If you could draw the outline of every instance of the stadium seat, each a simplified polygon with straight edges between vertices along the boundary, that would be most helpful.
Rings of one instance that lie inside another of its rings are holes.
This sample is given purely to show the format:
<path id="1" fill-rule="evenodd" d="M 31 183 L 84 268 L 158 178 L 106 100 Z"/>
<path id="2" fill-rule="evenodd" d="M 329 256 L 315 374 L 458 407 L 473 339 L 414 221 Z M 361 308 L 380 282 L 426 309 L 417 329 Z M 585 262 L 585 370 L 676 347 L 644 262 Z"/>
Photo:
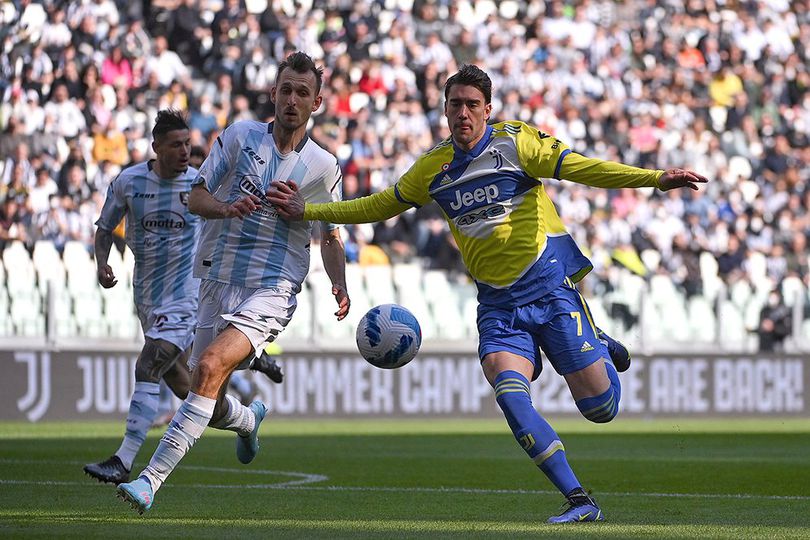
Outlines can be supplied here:
<path id="1" fill-rule="evenodd" d="M 701 277 L 703 286 L 703 295 L 710 301 L 714 301 L 718 294 L 723 289 L 724 285 L 718 274 L 718 264 L 714 255 L 711 252 L 705 251 L 701 253 L 699 261 L 701 273 Z"/>
<path id="2" fill-rule="evenodd" d="M 48 240 L 40 240 L 35 242 L 32 257 L 33 264 L 38 269 L 52 264 L 56 261 L 61 262 L 61 258 L 53 243 Z"/>
<path id="3" fill-rule="evenodd" d="M 749 275 L 753 283 L 757 284 L 766 280 L 767 268 L 766 256 L 763 253 L 754 251 L 749 251 L 746 261 Z"/>
<path id="4" fill-rule="evenodd" d="M 370 265 L 360 267 L 363 275 L 363 279 L 364 289 L 372 305 L 376 305 L 396 302 L 396 295 L 393 283 L 392 274 L 392 267 L 388 265 Z"/>
<path id="5" fill-rule="evenodd" d="M 73 266 L 76 265 L 85 266 L 85 263 L 92 263 L 89 253 L 84 244 L 78 241 L 68 241 L 65 245 L 63 252 L 62 258 L 66 268 L 70 271 Z"/>
<path id="6" fill-rule="evenodd" d="M 392 279 L 396 289 L 397 297 L 396 302 L 402 304 L 404 299 L 413 294 L 414 288 L 419 288 L 421 294 L 421 287 L 423 274 L 423 270 L 421 264 L 415 263 L 400 263 L 392 266 Z"/>
<path id="7" fill-rule="evenodd" d="M 36 264 L 37 285 L 41 294 L 46 295 L 50 284 L 53 291 L 60 291 L 66 289 L 66 274 L 61 259 L 58 258 L 50 260 L 46 263 Z"/>
<path id="8" fill-rule="evenodd" d="M 104 319 L 103 304 L 101 296 L 97 287 L 84 292 L 79 298 L 74 296 L 74 312 L 78 330 L 78 334 L 82 337 L 93 338 L 98 338 L 107 337 L 107 325 Z"/>
<path id="9" fill-rule="evenodd" d="M 753 291 L 747 280 L 738 280 L 730 286 L 730 301 L 740 310 L 744 309 L 744 308 L 753 296 Z"/>
<path id="10" fill-rule="evenodd" d="M 687 304 L 688 320 L 690 331 L 690 339 L 693 343 L 710 344 L 715 343 L 717 336 L 717 319 L 714 311 L 710 303 L 706 298 L 699 296 L 695 296 L 690 298 Z"/>
<path id="11" fill-rule="evenodd" d="M 782 282 L 781 287 L 781 291 L 785 305 L 792 306 L 798 302 L 802 302 L 805 296 L 805 288 L 800 278 L 793 276 L 787 276 Z"/>
<path id="12" fill-rule="evenodd" d="M 41 307 L 41 301 L 33 302 L 28 299 L 12 299 L 10 306 L 10 317 L 15 329 L 16 335 L 23 337 L 45 337 L 45 322 Z"/>
<path id="13" fill-rule="evenodd" d="M 738 351 L 746 351 L 751 337 L 746 329 L 742 311 L 732 302 L 725 300 L 721 300 L 719 307 L 719 314 L 720 320 L 724 323 L 719 326 L 719 333 L 718 340 L 723 350 Z"/>

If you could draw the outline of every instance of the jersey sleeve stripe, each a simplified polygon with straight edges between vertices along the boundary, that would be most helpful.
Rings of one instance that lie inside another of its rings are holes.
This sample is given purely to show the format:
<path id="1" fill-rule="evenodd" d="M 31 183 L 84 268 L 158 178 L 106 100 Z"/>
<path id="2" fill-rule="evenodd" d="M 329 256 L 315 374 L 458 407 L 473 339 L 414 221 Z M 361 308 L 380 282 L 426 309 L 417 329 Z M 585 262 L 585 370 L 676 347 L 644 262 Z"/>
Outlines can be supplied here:
<path id="1" fill-rule="evenodd" d="M 224 148 L 224 145 L 220 137 L 218 136 L 217 135 L 216 142 L 219 144 L 220 148 Z"/>
<path id="2" fill-rule="evenodd" d="M 394 187 L 394 192 L 397 199 L 401 202 L 405 204 L 407 204 L 414 207 L 415 208 L 421 208 L 421 205 L 420 205 L 415 202 L 406 199 L 401 195 L 397 184 Z"/>
<path id="3" fill-rule="evenodd" d="M 554 172 L 553 177 L 558 180 L 560 179 L 559 176 L 561 168 L 562 163 L 565 157 L 571 152 L 570 149 L 565 149 L 561 154 L 556 165 Z"/>

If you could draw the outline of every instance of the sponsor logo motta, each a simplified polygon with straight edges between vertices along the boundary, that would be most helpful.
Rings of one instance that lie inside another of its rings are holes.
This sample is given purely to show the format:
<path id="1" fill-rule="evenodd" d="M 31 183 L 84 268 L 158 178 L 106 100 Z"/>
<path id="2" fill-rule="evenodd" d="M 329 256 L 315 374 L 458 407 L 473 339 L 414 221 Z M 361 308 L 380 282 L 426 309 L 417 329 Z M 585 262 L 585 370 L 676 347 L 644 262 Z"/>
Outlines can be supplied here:
<path id="1" fill-rule="evenodd" d="M 263 204 L 265 203 L 265 194 L 257 184 L 257 182 L 261 182 L 260 178 L 255 175 L 244 175 L 239 182 L 239 187 L 241 191 L 247 194 L 251 194 L 261 199 Z"/>
<path id="2" fill-rule="evenodd" d="M 459 189 L 455 193 L 456 200 L 450 203 L 451 209 L 458 210 L 479 203 L 486 201 L 487 205 L 496 201 L 499 194 L 499 190 L 496 184 L 491 184 L 481 188 L 477 188 L 472 191 L 463 192 Z"/>
<path id="3" fill-rule="evenodd" d="M 186 222 L 183 216 L 178 213 L 170 211 L 156 211 L 145 215 L 142 219 L 142 225 L 145 230 L 155 233 L 170 231 L 178 231 L 185 228 Z"/>

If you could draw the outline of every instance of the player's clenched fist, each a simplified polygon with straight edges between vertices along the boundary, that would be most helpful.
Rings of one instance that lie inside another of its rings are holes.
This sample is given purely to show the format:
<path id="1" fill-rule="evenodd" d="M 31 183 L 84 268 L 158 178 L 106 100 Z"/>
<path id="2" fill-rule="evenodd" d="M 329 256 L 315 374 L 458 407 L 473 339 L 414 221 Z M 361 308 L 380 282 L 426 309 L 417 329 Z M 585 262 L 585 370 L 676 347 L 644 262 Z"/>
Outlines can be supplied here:
<path id="1" fill-rule="evenodd" d="M 105 288 L 110 288 L 117 284 L 117 280 L 111 267 L 105 264 L 98 267 L 97 271 L 97 275 L 99 283 Z"/>

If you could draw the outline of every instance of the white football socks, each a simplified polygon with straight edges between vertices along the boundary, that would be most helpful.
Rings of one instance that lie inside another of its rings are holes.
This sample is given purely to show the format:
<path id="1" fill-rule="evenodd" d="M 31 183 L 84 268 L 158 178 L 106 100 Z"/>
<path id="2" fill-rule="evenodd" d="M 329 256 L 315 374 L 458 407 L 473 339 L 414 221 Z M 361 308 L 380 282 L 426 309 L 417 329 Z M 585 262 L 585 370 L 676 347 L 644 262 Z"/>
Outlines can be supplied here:
<path id="1" fill-rule="evenodd" d="M 230 395 L 226 395 L 227 410 L 223 417 L 210 425 L 217 429 L 234 431 L 244 437 L 249 436 L 255 427 L 255 416 L 252 410 L 240 403 L 238 399 Z"/>
<path id="2" fill-rule="evenodd" d="M 136 382 L 133 394 L 131 398 L 129 410 L 126 421 L 126 431 L 120 447 L 115 453 L 119 458 L 127 470 L 131 470 L 133 462 L 146 437 L 147 432 L 151 426 L 156 416 L 159 402 L 160 385 L 156 383 L 144 382 Z"/>
<path id="3" fill-rule="evenodd" d="M 184 456 L 191 448 L 204 431 L 213 414 L 216 400 L 197 395 L 189 391 L 188 396 L 176 413 L 169 425 L 148 465 L 141 474 L 148 479 L 155 493 Z"/>

